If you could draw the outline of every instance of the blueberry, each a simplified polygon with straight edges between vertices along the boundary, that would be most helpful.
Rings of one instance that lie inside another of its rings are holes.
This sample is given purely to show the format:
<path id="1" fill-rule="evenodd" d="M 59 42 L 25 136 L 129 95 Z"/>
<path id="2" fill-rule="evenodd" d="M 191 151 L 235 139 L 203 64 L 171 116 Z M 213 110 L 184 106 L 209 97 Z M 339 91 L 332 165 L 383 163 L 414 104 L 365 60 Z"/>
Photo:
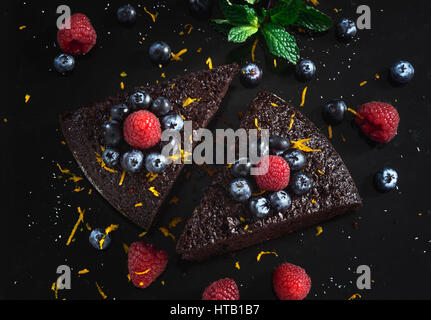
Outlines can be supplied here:
<path id="1" fill-rule="evenodd" d="M 130 105 L 135 109 L 141 108 L 146 109 L 150 107 L 152 102 L 152 98 L 151 97 L 146 91 L 142 90 L 136 90 L 135 92 L 130 95 L 129 100 Z"/>
<path id="2" fill-rule="evenodd" d="M 293 193 L 297 195 L 303 195 L 309 192 L 312 187 L 312 180 L 305 174 L 301 172 L 296 172 L 298 173 L 293 174 L 290 178 L 289 186 Z"/>
<path id="3" fill-rule="evenodd" d="M 229 187 L 229 192 L 232 197 L 235 201 L 241 202 L 245 202 L 246 201 L 250 198 L 252 193 L 250 184 L 249 184 L 248 180 L 247 180 L 243 178 L 238 178 L 233 180 Z"/>
<path id="4" fill-rule="evenodd" d="M 209 18 L 211 12 L 212 4 L 212 0 L 188 0 L 188 6 L 191 14 L 196 17 L 199 18 L 204 19 Z"/>
<path id="5" fill-rule="evenodd" d="M 296 64 L 296 74 L 299 79 L 307 81 L 311 79 L 314 75 L 316 71 L 316 67 L 313 61 L 312 61 L 308 59 L 305 59 Z"/>
<path id="6" fill-rule="evenodd" d="M 258 218 L 262 218 L 268 215 L 268 214 L 270 210 L 270 205 L 268 200 L 264 197 L 255 197 L 251 199 L 249 204 L 250 210 L 253 215 Z"/>
<path id="7" fill-rule="evenodd" d="M 128 172 L 135 173 L 139 172 L 142 168 L 144 164 L 144 156 L 142 152 L 138 150 L 133 150 L 123 154 L 121 158 L 121 165 L 124 170 Z"/>
<path id="8" fill-rule="evenodd" d="M 259 85 L 262 79 L 263 73 L 263 71 L 256 64 L 250 63 L 241 69 L 240 74 L 240 80 L 244 87 L 251 88 L 253 88 Z"/>
<path id="9" fill-rule="evenodd" d="M 151 107 L 151 109 L 156 115 L 161 116 L 168 114 L 172 109 L 172 106 L 168 99 L 163 97 L 160 97 L 155 100 L 154 101 Z"/>
<path id="10" fill-rule="evenodd" d="M 411 63 L 410 63 L 406 61 L 399 61 L 397 62 L 391 66 L 390 71 L 391 78 L 397 83 L 400 84 L 404 84 L 408 82 L 413 78 L 414 74 L 414 68 Z"/>
<path id="11" fill-rule="evenodd" d="M 283 212 L 287 210 L 291 205 L 291 198 L 287 192 L 283 191 L 273 192 L 269 197 L 270 202 L 270 206 L 274 209 L 279 212 Z"/>
<path id="12" fill-rule="evenodd" d="M 261 137 L 259 137 L 255 140 L 257 141 L 250 142 L 248 147 L 249 149 L 249 154 L 253 154 L 259 156 L 259 157 L 264 156 L 269 154 L 269 143 L 266 142 L 261 139 Z M 253 150 L 253 152 L 250 151 Z"/>
<path id="13" fill-rule="evenodd" d="M 248 160 L 244 158 L 242 158 L 234 162 L 231 168 L 231 172 L 232 176 L 237 177 L 246 177 L 250 175 L 250 171 L 252 166 L 250 162 L 248 162 Z"/>
<path id="14" fill-rule="evenodd" d="M 121 126 L 119 122 L 115 120 L 109 120 L 102 125 L 102 136 L 103 144 L 106 146 L 110 147 L 114 147 L 118 145 L 121 141 L 122 137 Z"/>
<path id="15" fill-rule="evenodd" d="M 345 102 L 339 99 L 333 99 L 327 103 L 322 106 L 322 114 L 324 119 L 327 123 L 332 125 L 336 125 L 340 123 L 344 120 L 345 114 L 347 110 L 347 106 L 346 106 Z"/>
<path id="16" fill-rule="evenodd" d="M 291 149 L 289 150 L 283 154 L 283 158 L 285 159 L 289 166 L 291 172 L 302 170 L 305 166 L 307 162 L 307 160 L 304 152 L 298 149 Z"/>
<path id="17" fill-rule="evenodd" d="M 89 241 L 92 246 L 96 249 L 99 250 L 103 250 L 109 247 L 110 243 L 111 243 L 111 239 L 109 234 L 106 234 L 104 230 L 100 228 L 97 228 L 92 230 L 89 237 Z M 103 238 L 103 243 L 102 241 Z"/>
<path id="18" fill-rule="evenodd" d="M 148 154 L 145 161 L 145 166 L 146 168 L 149 172 L 158 174 L 164 172 L 167 167 L 168 163 L 168 159 L 163 155 L 159 153 L 154 152 L 149 154 Z"/>
<path id="19" fill-rule="evenodd" d="M 177 130 L 175 131 L 180 131 L 182 130 L 184 126 L 184 122 L 183 118 L 179 115 L 175 114 L 169 114 L 171 115 L 167 115 L 162 118 L 162 125 L 165 130 L 168 129 Z"/>
<path id="20" fill-rule="evenodd" d="M 134 7 L 129 4 L 128 4 L 121 7 L 117 10 L 117 18 L 119 21 L 120 22 L 126 24 L 133 24 L 136 20 L 136 11 Z"/>
<path id="21" fill-rule="evenodd" d="M 106 148 L 103 152 L 102 155 L 102 159 L 105 164 L 109 167 L 112 167 L 118 164 L 120 157 L 120 153 L 115 149 L 110 148 Z"/>
<path id="22" fill-rule="evenodd" d="M 398 179 L 398 174 L 394 169 L 386 167 L 376 173 L 374 179 L 375 185 L 379 191 L 384 192 L 386 192 L 392 190 L 396 187 Z"/>
<path id="23" fill-rule="evenodd" d="M 55 69 L 60 73 L 65 73 L 70 71 L 74 69 L 75 64 L 75 60 L 73 56 L 69 55 L 70 54 L 61 53 L 55 57 L 54 62 L 53 64 Z"/>
<path id="24" fill-rule="evenodd" d="M 271 154 L 280 155 L 285 151 L 290 148 L 290 140 L 283 137 L 276 135 L 274 135 L 269 138 L 269 146 L 270 152 Z"/>
<path id="25" fill-rule="evenodd" d="M 351 20 L 346 18 L 344 18 L 337 24 L 336 29 L 336 33 L 340 40 L 349 41 L 354 38 L 357 32 L 357 29 L 354 21 Z"/>
<path id="26" fill-rule="evenodd" d="M 150 47 L 149 51 L 149 55 L 152 62 L 157 65 L 165 65 L 170 62 L 171 54 L 171 49 L 169 45 L 162 41 L 158 41 L 154 43 Z"/>
<path id="27" fill-rule="evenodd" d="M 112 107 L 110 113 L 111 117 L 113 120 L 122 121 L 127 117 L 130 112 L 129 107 L 125 104 L 120 104 Z"/>

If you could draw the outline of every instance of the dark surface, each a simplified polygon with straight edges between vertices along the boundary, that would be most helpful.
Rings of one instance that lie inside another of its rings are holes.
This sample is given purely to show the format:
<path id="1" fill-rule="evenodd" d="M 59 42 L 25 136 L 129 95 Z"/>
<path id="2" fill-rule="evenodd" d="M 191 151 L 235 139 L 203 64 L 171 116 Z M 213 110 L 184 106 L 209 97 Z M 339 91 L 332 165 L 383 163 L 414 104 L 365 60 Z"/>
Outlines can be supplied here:
<path id="1" fill-rule="evenodd" d="M 248 201 L 242 203 L 235 201 L 229 193 L 229 186 L 234 179 L 228 166 L 222 166 L 210 187 L 204 194 L 200 205 L 194 210 L 193 215 L 185 227 L 184 231 L 178 241 L 177 250 L 185 260 L 201 260 L 209 256 L 239 249 L 287 234 L 302 228 L 315 225 L 336 216 L 358 208 L 362 205 L 361 200 L 354 182 L 348 170 L 340 157 L 331 145 L 328 139 L 305 117 L 295 108 L 273 94 L 266 92 L 259 92 L 242 118 L 240 127 L 247 129 L 256 129 L 256 118 L 260 128 L 269 130 L 269 135 L 279 135 L 294 141 L 298 141 L 302 139 L 309 139 L 309 147 L 320 151 L 305 152 L 307 163 L 302 170 L 312 181 L 312 186 L 308 193 L 301 195 L 295 195 L 288 187 L 287 190 L 292 197 L 291 207 L 285 212 L 280 212 L 272 209 L 264 218 L 256 219 L 250 211 Z M 253 193 L 259 193 L 260 189 L 254 186 Z M 268 199 L 270 192 L 261 195 Z M 254 177 L 249 177 L 248 181 L 253 181 Z M 294 122 L 290 122 L 294 115 Z"/>
<path id="2" fill-rule="evenodd" d="M 359 30 L 357 39 L 349 45 L 338 43 L 332 31 L 320 36 L 296 35 L 303 58 L 313 58 L 318 68 L 316 77 L 307 85 L 294 78 L 294 68 L 279 59 L 277 69 L 272 67 L 272 58 L 265 58 L 262 46 L 256 48 L 256 57 L 264 72 L 263 84 L 250 91 L 241 87 L 236 78 L 217 116 L 230 121 L 229 125 L 221 119 L 212 123 L 212 127 L 238 127 L 237 110 L 245 110 L 258 90 L 270 90 L 295 105 L 300 103 L 302 88 L 309 86 L 302 112 L 327 134 L 320 110 L 321 104 L 333 98 L 343 98 L 351 108 L 372 100 L 391 102 L 398 109 L 401 119 L 398 136 L 388 145 L 376 146 L 368 142 L 348 120 L 335 129 L 332 142 L 351 172 L 365 204 L 359 212 L 345 215 L 322 225 L 323 233 L 317 237 L 315 228 L 309 228 L 286 237 L 200 263 L 183 263 L 174 252 L 175 243 L 158 230 L 176 216 L 188 217 L 199 201 L 203 189 L 211 179 L 202 168 L 188 166 L 185 171 L 192 171 L 190 179 L 181 179 L 171 194 L 180 198 L 178 205 L 167 205 L 145 239 L 168 251 L 170 261 L 166 271 L 148 290 L 135 289 L 127 280 L 127 261 L 121 244 L 136 241 L 141 230 L 122 217 L 97 193 L 87 194 L 88 182 L 79 183 L 87 190 L 75 194 L 73 183 L 58 179 L 57 162 L 77 174 L 81 174 L 59 131 L 58 114 L 117 93 L 122 79 L 128 88 L 160 80 L 160 70 L 151 66 L 147 54 L 149 45 L 155 40 L 165 40 L 177 52 L 186 46 L 189 50 L 180 62 L 173 62 L 163 70 L 168 77 L 204 68 L 209 55 L 216 66 L 239 58 L 250 59 L 250 42 L 243 46 L 229 43 L 205 24 L 189 16 L 181 1 L 144 2 L 150 12 L 160 11 L 155 25 L 140 6 L 136 24 L 128 29 L 119 25 L 115 18 L 116 9 L 126 2 L 97 2 L 79 1 L 68 2 L 74 12 L 83 12 L 89 16 L 98 34 L 97 46 L 87 56 L 78 58 L 74 73 L 64 77 L 53 70 L 52 60 L 59 51 L 56 46 L 55 7 L 65 2 L 9 1 L 2 13 L 2 31 L 7 33 L 3 50 L 9 58 L 3 60 L 3 100 L 0 119 L 7 118 L 7 123 L 0 122 L 2 225 L 1 238 L 2 258 L 0 296 L 6 298 L 29 298 L 54 299 L 54 292 L 49 289 L 56 278 L 56 267 L 64 263 L 73 268 L 72 289 L 59 291 L 59 299 L 101 299 L 94 282 L 101 285 L 108 298 L 137 299 L 200 298 L 203 288 L 211 281 L 227 276 L 237 280 L 242 298 L 275 299 L 271 282 L 272 271 L 280 262 L 287 261 L 303 266 L 311 276 L 313 284 L 308 299 L 345 299 L 358 292 L 364 299 L 413 298 L 430 298 L 431 238 L 431 208 L 429 202 L 431 117 L 429 50 L 431 3 L 417 0 L 413 5 L 398 1 L 321 1 L 319 8 L 337 19 L 346 16 L 354 18 L 357 5 L 369 3 L 372 11 L 372 30 Z M 92 227 L 105 227 L 112 223 L 120 223 L 120 228 L 112 233 L 113 242 L 106 252 L 96 251 L 88 242 L 89 231 L 81 225 L 69 247 L 65 245 L 78 216 L 76 206 L 86 208 L 85 219 Z M 385 164 L 399 171 L 399 190 L 381 195 L 372 186 L 372 175 Z M 393 86 L 388 80 L 388 67 L 399 59 L 409 60 L 415 67 L 416 73 L 412 82 L 403 87 Z M 373 279 L 372 289 L 359 292 L 355 285 L 357 265 L 370 265 Z M 261 250 L 276 250 L 280 256 L 266 255 L 257 263 L 256 256 Z M 178 35 L 186 23 L 193 23 L 191 35 Z M 184 226 L 180 224 L 170 231 L 177 237 Z M 77 272 L 85 267 L 91 272 L 78 277 Z M 24 103 L 25 93 L 31 94 L 30 102 Z M 241 270 L 234 269 L 235 260 L 240 262 Z M 122 70 L 129 75 L 124 79 L 119 76 Z M 376 72 L 382 76 L 379 80 L 373 79 Z M 332 8 L 343 9 L 337 15 Z M 341 132 L 347 141 L 342 143 Z M 22 24 L 28 28 L 18 30 Z M 366 79 L 367 85 L 359 86 Z M 201 46 L 202 53 L 195 52 Z"/>

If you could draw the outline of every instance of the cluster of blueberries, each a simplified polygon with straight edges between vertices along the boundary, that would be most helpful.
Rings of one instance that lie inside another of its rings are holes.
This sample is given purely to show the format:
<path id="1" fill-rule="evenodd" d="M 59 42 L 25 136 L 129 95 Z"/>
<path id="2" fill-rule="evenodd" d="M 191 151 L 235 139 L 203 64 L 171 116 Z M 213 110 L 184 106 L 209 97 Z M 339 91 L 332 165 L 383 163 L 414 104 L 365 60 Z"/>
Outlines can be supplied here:
<path id="1" fill-rule="evenodd" d="M 183 130 L 184 122 L 181 116 L 172 112 L 172 104 L 165 97 L 159 97 L 153 101 L 150 95 L 145 90 L 138 90 L 130 95 L 127 104 L 121 104 L 113 106 L 110 111 L 111 120 L 106 121 L 102 126 L 102 143 L 105 147 L 101 158 L 108 167 L 112 167 L 120 163 L 121 167 L 127 172 L 136 173 L 142 169 L 144 165 L 147 170 L 152 173 L 162 173 L 166 168 L 168 164 L 168 159 L 160 153 L 152 152 L 145 156 L 141 150 L 134 150 L 128 151 L 120 155 L 119 147 L 122 140 L 123 140 L 122 123 L 132 111 L 143 109 L 148 109 L 160 118 L 163 129 L 170 129 L 179 131 Z"/>
<path id="2" fill-rule="evenodd" d="M 269 214 L 271 208 L 278 212 L 285 212 L 291 205 L 291 198 L 287 190 L 291 193 L 297 195 L 303 195 L 309 192 L 312 187 L 312 181 L 310 177 L 301 171 L 306 165 L 307 161 L 305 154 L 300 149 L 291 148 L 290 140 L 280 136 L 274 135 L 269 138 L 269 146 L 265 144 L 258 138 L 257 147 L 258 155 L 263 155 L 270 154 L 283 157 L 289 165 L 291 177 L 290 175 L 289 185 L 286 189 L 271 193 L 267 198 L 263 196 L 258 196 L 252 197 L 252 191 L 255 187 L 250 180 L 250 172 L 253 165 L 246 159 L 239 159 L 231 167 L 231 175 L 235 178 L 231 183 L 229 187 L 229 193 L 235 201 L 242 202 L 249 201 L 249 208 L 252 214 L 257 218 L 263 218 Z"/>

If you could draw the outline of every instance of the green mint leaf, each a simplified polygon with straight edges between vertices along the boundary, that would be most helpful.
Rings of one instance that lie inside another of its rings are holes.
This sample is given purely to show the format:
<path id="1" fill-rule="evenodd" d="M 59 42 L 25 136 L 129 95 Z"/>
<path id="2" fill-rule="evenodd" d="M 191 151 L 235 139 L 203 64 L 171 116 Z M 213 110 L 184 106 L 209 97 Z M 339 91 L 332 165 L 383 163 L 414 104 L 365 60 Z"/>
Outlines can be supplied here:
<path id="1" fill-rule="evenodd" d="M 277 24 L 269 22 L 264 25 L 262 31 L 270 52 L 276 56 L 284 58 L 291 62 L 291 63 L 296 64 L 299 59 L 299 49 L 296 43 L 295 38 L 286 31 L 285 28 Z"/>
<path id="2" fill-rule="evenodd" d="M 300 10 L 300 0 L 287 0 L 283 1 L 279 1 L 274 8 L 271 9 L 269 13 L 272 22 L 277 23 L 283 26 L 287 26 L 293 24 L 298 18 Z"/>
<path id="3" fill-rule="evenodd" d="M 296 26 L 302 26 L 307 28 L 311 30 L 322 32 L 322 31 L 326 31 L 332 27 L 333 23 L 330 17 L 316 9 L 310 6 L 304 5 L 299 14 L 298 18 L 295 23 Z"/>
<path id="4" fill-rule="evenodd" d="M 258 3 L 260 0 L 243 0 L 246 1 L 248 3 L 253 5 L 254 4 Z"/>
<path id="5" fill-rule="evenodd" d="M 246 26 L 241 26 L 233 27 L 229 32 L 228 39 L 229 40 L 227 41 L 240 43 L 245 41 L 247 38 L 254 34 L 258 31 L 258 28 L 254 26 L 248 25 L 244 25 Z"/>
<path id="6" fill-rule="evenodd" d="M 258 24 L 258 17 L 254 9 L 249 7 L 246 5 L 239 5 L 233 4 L 228 0 L 221 0 L 221 9 L 226 19 L 232 24 L 238 26 L 252 24 L 250 25 L 257 26 Z"/>

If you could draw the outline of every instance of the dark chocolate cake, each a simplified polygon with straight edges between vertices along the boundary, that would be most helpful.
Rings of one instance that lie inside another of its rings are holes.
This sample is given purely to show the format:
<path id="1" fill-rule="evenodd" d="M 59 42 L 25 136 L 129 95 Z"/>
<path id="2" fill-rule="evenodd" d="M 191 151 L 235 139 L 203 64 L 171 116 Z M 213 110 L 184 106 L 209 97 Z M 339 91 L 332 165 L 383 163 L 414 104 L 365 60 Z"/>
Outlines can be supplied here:
<path id="1" fill-rule="evenodd" d="M 153 220 L 170 191 L 185 164 L 170 164 L 164 172 L 155 176 L 144 170 L 135 174 L 124 174 L 120 166 L 109 168 L 100 161 L 101 147 L 101 125 L 110 118 L 110 108 L 118 104 L 126 102 L 129 96 L 127 93 L 121 93 L 116 96 L 110 97 L 104 101 L 80 108 L 74 112 L 65 113 L 60 116 L 61 128 L 67 143 L 73 155 L 87 178 L 105 199 L 120 212 L 142 228 L 148 230 Z M 193 121 L 193 129 L 206 127 L 217 111 L 222 100 L 225 95 L 234 76 L 238 70 L 238 66 L 235 64 L 218 67 L 189 74 L 143 89 L 147 91 L 153 99 L 163 96 L 169 100 L 173 107 L 173 112 L 182 115 L 184 119 Z M 160 151 L 161 143 L 148 151 Z M 193 101 L 186 106 L 182 106 L 186 100 Z"/>
<path id="2" fill-rule="evenodd" d="M 277 135 L 287 137 L 293 141 L 299 141 L 303 139 L 310 139 L 302 142 L 307 158 L 307 163 L 303 171 L 313 180 L 313 186 L 307 194 L 300 196 L 292 195 L 291 207 L 285 212 L 276 212 L 272 208 L 270 214 L 261 219 L 257 219 L 251 215 L 248 204 L 234 201 L 228 192 L 229 185 L 233 178 L 230 169 L 226 166 L 218 172 L 213 182 L 205 192 L 198 207 L 194 211 L 177 243 L 177 251 L 185 260 L 201 260 L 211 256 L 239 249 L 290 233 L 298 229 L 320 223 L 333 217 L 359 208 L 362 204 L 360 196 L 351 175 L 339 155 L 325 136 L 320 132 L 318 128 L 296 109 L 275 95 L 265 92 L 260 92 L 251 104 L 250 109 L 244 116 L 241 123 L 241 127 L 247 129 L 256 129 L 256 118 L 259 127 L 269 129 L 271 135 Z"/>

